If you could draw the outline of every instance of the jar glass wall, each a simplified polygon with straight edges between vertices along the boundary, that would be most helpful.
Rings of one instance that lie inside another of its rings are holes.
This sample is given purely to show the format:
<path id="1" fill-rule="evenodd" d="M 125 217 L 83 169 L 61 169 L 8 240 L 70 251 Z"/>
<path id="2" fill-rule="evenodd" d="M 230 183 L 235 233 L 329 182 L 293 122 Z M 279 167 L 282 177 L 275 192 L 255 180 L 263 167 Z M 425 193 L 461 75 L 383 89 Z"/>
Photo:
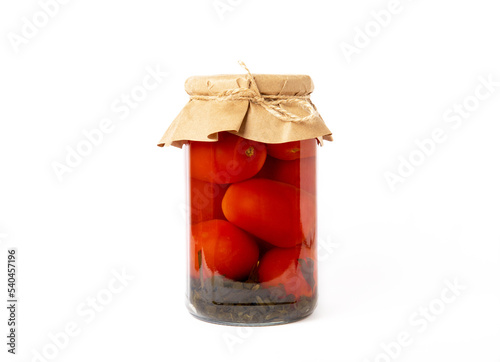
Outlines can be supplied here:
<path id="1" fill-rule="evenodd" d="M 188 188 L 188 276 L 187 305 L 189 310 L 195 317 L 209 322 L 233 325 L 267 325 L 288 323 L 299 320 L 311 314 L 315 308 L 317 297 L 316 183 L 316 139 L 276 144 L 266 144 L 249 140 L 227 132 L 219 132 L 218 142 L 205 142 L 189 141 L 187 146 Z"/>

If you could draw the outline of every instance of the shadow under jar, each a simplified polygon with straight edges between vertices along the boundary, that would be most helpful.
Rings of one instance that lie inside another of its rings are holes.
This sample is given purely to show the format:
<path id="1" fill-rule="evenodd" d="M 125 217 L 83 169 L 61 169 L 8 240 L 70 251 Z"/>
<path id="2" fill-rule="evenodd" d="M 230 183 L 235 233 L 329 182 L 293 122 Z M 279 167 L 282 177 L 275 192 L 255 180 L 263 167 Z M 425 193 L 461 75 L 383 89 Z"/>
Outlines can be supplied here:
<path id="1" fill-rule="evenodd" d="M 293 322 L 310 315 L 315 308 L 317 297 L 316 185 L 316 139 L 274 144 L 267 144 L 246 139 L 228 132 L 219 132 L 217 142 L 190 141 L 186 143 L 188 170 L 189 226 L 187 306 L 191 314 L 204 321 L 228 325 L 269 325 Z"/>

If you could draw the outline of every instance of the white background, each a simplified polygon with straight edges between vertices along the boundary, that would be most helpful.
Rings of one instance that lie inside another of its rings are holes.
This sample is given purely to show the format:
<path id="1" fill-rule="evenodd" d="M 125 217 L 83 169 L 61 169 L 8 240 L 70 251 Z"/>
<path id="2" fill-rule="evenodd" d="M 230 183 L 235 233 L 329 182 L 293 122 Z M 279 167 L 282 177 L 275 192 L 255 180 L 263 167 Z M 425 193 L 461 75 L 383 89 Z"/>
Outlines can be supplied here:
<path id="1" fill-rule="evenodd" d="M 389 344 L 398 361 L 500 361 L 498 343 L 500 336 L 500 169 L 500 87 L 496 86 L 488 98 L 475 103 L 473 97 L 482 77 L 500 81 L 500 8 L 495 0 L 403 0 L 384 27 L 374 25 L 372 11 L 382 13 L 390 7 L 388 0 L 358 1 L 231 0 L 231 9 L 219 16 L 212 0 L 180 1 L 72 0 L 53 11 L 53 16 L 16 50 L 12 35 L 22 36 L 24 16 L 30 21 L 42 10 L 37 0 L 16 0 L 0 4 L 0 202 L 2 330 L 0 361 L 7 361 L 5 338 L 6 247 L 19 248 L 20 350 L 14 361 L 33 361 L 34 353 L 49 353 L 47 361 L 143 361 L 155 360 L 224 361 L 393 361 L 380 344 Z M 191 317 L 184 306 L 185 279 L 184 174 L 183 150 L 155 147 L 158 140 L 187 100 L 182 83 L 193 74 L 243 73 L 237 62 L 241 58 L 254 73 L 302 73 L 311 75 L 316 85 L 313 100 L 336 138 L 319 151 L 319 230 L 323 241 L 319 305 L 312 317 L 292 325 L 243 329 L 206 324 Z M 73 150 L 104 117 L 112 120 L 114 129 L 59 181 L 53 169 L 54 162 L 64 163 L 70 146 Z M 123 120 L 110 106 L 141 83 L 149 68 L 159 67 L 170 74 Z M 121 269 L 134 278 L 89 322 L 87 298 L 105 295 L 108 284 Z M 402 159 L 413 155 L 420 164 L 392 190 L 384 174 L 397 173 Z M 421 160 L 415 142 L 429 137 L 440 128 L 447 138 Z M 371 35 L 349 60 L 341 50 L 368 26 Z M 474 111 L 447 124 L 443 113 L 467 99 Z M 438 312 L 424 331 L 410 321 L 430 305 Z M 70 322 L 80 331 L 54 351 L 51 335 L 59 335 Z M 446 280 L 467 287 L 448 303 L 438 301 L 446 290 Z M 402 347 L 393 346 L 401 332 L 407 332 L 412 343 Z"/>

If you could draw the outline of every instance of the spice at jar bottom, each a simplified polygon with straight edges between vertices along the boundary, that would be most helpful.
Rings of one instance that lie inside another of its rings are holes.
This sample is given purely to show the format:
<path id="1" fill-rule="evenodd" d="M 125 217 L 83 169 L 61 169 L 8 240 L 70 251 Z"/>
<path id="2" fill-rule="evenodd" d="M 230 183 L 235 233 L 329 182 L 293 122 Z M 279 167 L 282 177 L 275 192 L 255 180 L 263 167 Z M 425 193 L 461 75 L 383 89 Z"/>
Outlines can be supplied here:
<path id="1" fill-rule="evenodd" d="M 249 72 L 245 75 L 229 75 L 188 78 L 185 88 L 191 99 L 166 132 L 159 145 L 185 146 L 187 158 L 188 221 L 188 273 L 187 306 L 191 314 L 202 320 L 214 323 L 233 325 L 268 325 L 288 323 L 302 319 L 311 314 L 316 306 L 318 282 L 317 271 L 316 159 L 317 145 L 332 139 L 331 134 L 308 97 L 314 88 L 309 76 L 293 75 L 253 75 Z"/>

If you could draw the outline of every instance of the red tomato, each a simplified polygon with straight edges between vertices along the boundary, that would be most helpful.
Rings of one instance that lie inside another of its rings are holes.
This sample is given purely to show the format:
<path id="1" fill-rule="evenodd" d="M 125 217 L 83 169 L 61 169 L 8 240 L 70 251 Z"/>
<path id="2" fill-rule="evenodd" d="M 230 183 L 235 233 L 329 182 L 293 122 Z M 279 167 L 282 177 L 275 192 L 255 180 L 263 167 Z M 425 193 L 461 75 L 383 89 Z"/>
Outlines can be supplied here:
<path id="1" fill-rule="evenodd" d="M 313 289 L 310 283 L 315 286 L 316 282 L 311 279 L 307 282 L 307 278 L 311 278 L 311 274 L 308 269 L 303 274 L 303 267 L 307 268 L 304 259 L 299 258 L 301 247 L 295 247 L 293 248 L 275 248 L 267 252 L 261 259 L 258 270 L 259 282 L 263 283 L 264 287 L 276 286 L 283 284 L 287 294 L 293 294 L 297 297 L 304 296 L 312 297 Z"/>
<path id="2" fill-rule="evenodd" d="M 283 160 L 294 160 L 299 158 L 303 158 L 312 157 L 316 156 L 316 147 L 317 143 L 316 139 L 308 139 L 310 140 L 296 141 L 291 142 L 276 144 L 268 144 L 267 147 L 268 154 L 273 157 Z"/>
<path id="3" fill-rule="evenodd" d="M 293 186 L 280 182 L 264 179 L 253 179 L 231 185 L 226 192 L 222 202 L 222 209 L 228 221 L 256 236 L 276 246 L 285 247 L 292 247 L 303 242 L 308 246 L 314 238 L 316 225 L 316 212 L 315 197 Z"/>
<path id="4" fill-rule="evenodd" d="M 198 142 L 194 141 L 190 142 L 190 167 L 191 177 L 204 181 L 220 184 L 225 184 L 237 182 L 250 178 L 257 174 L 264 164 L 267 155 L 266 146 L 262 143 L 245 139 L 227 132 L 220 132 L 218 142 Z"/>
<path id="5" fill-rule="evenodd" d="M 315 194 L 316 190 L 316 157 L 300 158 L 300 159 L 285 161 L 287 160 L 281 160 L 268 156 L 263 167 L 256 177 L 265 178 L 290 184 L 309 192 Z"/>
<path id="6" fill-rule="evenodd" d="M 201 253 L 202 261 L 202 272 L 206 278 L 214 275 L 222 275 L 228 278 L 236 280 L 242 280 L 246 279 L 257 262 L 259 255 L 259 249 L 253 237 L 225 220 L 210 220 L 193 225 L 191 229 L 191 242 L 194 253 L 195 270 L 200 264 L 199 256 Z"/>
<path id="7" fill-rule="evenodd" d="M 190 183 L 191 224 L 194 224 L 203 221 L 215 219 L 225 219 L 222 210 L 221 203 L 224 195 L 229 185 L 210 183 L 191 178 Z"/>

